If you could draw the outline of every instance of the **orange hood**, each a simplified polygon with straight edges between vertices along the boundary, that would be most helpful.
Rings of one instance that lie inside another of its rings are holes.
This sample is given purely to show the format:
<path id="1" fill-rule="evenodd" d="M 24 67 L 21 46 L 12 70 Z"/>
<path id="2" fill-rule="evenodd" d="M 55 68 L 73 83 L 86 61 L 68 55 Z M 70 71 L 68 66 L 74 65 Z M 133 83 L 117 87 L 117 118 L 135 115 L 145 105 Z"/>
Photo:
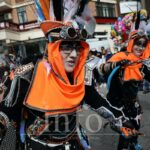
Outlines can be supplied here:
<path id="1" fill-rule="evenodd" d="M 81 42 L 82 46 L 84 47 L 84 51 L 81 54 L 78 65 L 75 69 L 73 75 L 74 83 L 72 86 L 70 83 L 63 66 L 61 56 L 59 50 L 59 46 L 61 42 L 62 41 L 56 41 L 56 42 L 48 44 L 48 61 L 44 60 L 41 60 L 37 65 L 37 67 L 34 78 L 25 100 L 25 105 L 34 109 L 43 111 L 48 113 L 49 114 L 54 114 L 70 112 L 75 111 L 80 104 L 84 96 L 85 91 L 84 84 L 84 63 L 85 63 L 89 48 L 88 44 L 85 42 Z"/>
<path id="2" fill-rule="evenodd" d="M 148 44 L 145 50 L 144 51 L 142 57 L 141 55 L 141 59 L 146 59 L 150 57 L 150 42 L 148 42 Z M 134 39 L 131 39 L 128 44 L 127 49 L 128 52 L 132 52 L 133 45 L 134 43 Z"/>

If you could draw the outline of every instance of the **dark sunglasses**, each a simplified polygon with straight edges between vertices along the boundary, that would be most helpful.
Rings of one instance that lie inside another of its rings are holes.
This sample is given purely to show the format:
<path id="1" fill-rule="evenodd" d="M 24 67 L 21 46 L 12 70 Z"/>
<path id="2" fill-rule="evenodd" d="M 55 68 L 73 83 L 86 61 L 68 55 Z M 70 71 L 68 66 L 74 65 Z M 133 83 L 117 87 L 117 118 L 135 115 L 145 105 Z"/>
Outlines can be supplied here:
<path id="1" fill-rule="evenodd" d="M 77 54 L 79 54 L 85 49 L 80 45 L 60 45 L 60 50 L 64 52 L 65 54 L 69 54 L 74 50 L 76 50 Z"/>
<path id="2" fill-rule="evenodd" d="M 135 41 L 134 44 L 135 45 L 139 46 L 140 47 L 146 47 L 148 43 L 149 42 L 145 39 L 139 39 Z"/>

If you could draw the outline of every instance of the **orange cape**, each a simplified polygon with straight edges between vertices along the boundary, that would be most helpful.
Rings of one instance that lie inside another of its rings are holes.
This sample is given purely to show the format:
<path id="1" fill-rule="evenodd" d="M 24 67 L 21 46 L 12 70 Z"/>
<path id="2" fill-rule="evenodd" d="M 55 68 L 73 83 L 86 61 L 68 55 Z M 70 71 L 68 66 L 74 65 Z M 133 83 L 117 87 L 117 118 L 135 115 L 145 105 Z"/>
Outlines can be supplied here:
<path id="1" fill-rule="evenodd" d="M 81 42 L 82 46 L 84 47 L 84 51 L 81 54 L 79 62 L 73 73 L 74 84 L 72 86 L 70 83 L 63 66 L 62 63 L 62 59 L 60 55 L 59 48 L 61 41 L 57 41 L 53 43 L 49 43 L 48 48 L 48 62 L 45 60 L 40 61 L 37 65 L 37 68 L 32 83 L 25 100 L 25 105 L 31 108 L 42 111 L 47 112 L 50 114 L 55 114 L 62 113 L 71 112 L 77 109 L 81 102 L 84 96 L 85 91 L 84 84 L 84 64 L 86 60 L 87 54 L 88 56 L 89 45 L 85 42 Z"/>

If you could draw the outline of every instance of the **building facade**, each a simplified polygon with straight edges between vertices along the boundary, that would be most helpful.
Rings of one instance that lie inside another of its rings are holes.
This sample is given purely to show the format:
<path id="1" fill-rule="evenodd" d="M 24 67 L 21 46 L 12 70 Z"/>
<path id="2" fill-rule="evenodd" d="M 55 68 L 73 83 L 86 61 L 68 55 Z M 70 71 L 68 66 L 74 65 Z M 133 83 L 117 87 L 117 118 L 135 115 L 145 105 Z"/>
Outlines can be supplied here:
<path id="1" fill-rule="evenodd" d="M 92 12 L 93 10 L 93 15 L 95 16 L 96 22 L 97 23 L 94 35 L 97 39 L 98 38 L 97 44 L 92 44 L 90 45 L 95 45 L 96 49 L 97 50 L 99 51 L 100 50 L 102 46 L 106 48 L 105 49 L 114 47 L 113 46 L 113 42 L 110 38 L 111 25 L 116 21 L 118 16 L 118 12 L 117 1 L 115 0 L 91 0 L 89 4 L 91 7 Z M 95 43 L 95 40 L 94 41 Z"/>
<path id="2" fill-rule="evenodd" d="M 0 50 L 3 51 L 8 48 L 12 48 L 22 55 L 22 57 L 26 57 L 30 55 L 36 51 L 36 53 L 40 53 L 44 50 L 45 40 L 44 36 L 42 32 L 39 27 L 39 25 L 37 22 L 35 10 L 34 1 L 32 0 L 0 0 Z"/>
<path id="3" fill-rule="evenodd" d="M 150 1 L 148 0 L 141 0 L 141 1 L 143 8 L 145 8 L 147 10 L 149 15 L 150 15 Z"/>
<path id="4" fill-rule="evenodd" d="M 147 13 L 150 14 L 150 2 L 149 4 L 150 1 L 148 0 L 117 0 L 118 13 L 120 16 L 121 13 L 120 8 L 120 4 L 119 6 L 120 2 L 124 2 L 125 3 L 125 7 L 126 5 L 130 10 L 131 11 L 136 11 L 139 9 L 145 9 L 149 12 Z M 131 5 L 127 3 L 133 3 Z M 134 9 L 135 6 L 136 10 L 131 10 Z M 138 9 L 137 8 L 138 5 Z"/>

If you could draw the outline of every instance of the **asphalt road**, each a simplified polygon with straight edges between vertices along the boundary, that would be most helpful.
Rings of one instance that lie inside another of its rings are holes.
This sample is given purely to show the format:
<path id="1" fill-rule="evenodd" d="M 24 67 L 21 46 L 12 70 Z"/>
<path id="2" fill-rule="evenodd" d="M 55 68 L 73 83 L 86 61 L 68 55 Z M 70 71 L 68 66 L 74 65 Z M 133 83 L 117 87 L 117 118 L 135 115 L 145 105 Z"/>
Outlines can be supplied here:
<path id="1" fill-rule="evenodd" d="M 82 125 L 86 130 L 87 134 L 89 138 L 90 144 L 92 148 L 92 150 L 116 150 L 117 148 L 118 134 L 112 131 L 108 125 L 105 129 L 104 126 L 104 125 L 106 122 L 107 121 L 97 115 L 96 113 L 91 110 L 87 109 L 87 107 L 85 107 L 84 111 L 79 113 L 80 117 L 79 118 Z M 145 133 L 145 136 L 143 136 L 139 137 L 139 143 L 142 145 L 143 149 L 144 150 L 150 150 L 150 93 L 148 94 L 144 94 L 141 92 L 140 91 L 139 96 L 140 100 L 143 107 L 144 114 L 143 115 L 141 123 L 141 132 Z"/>

